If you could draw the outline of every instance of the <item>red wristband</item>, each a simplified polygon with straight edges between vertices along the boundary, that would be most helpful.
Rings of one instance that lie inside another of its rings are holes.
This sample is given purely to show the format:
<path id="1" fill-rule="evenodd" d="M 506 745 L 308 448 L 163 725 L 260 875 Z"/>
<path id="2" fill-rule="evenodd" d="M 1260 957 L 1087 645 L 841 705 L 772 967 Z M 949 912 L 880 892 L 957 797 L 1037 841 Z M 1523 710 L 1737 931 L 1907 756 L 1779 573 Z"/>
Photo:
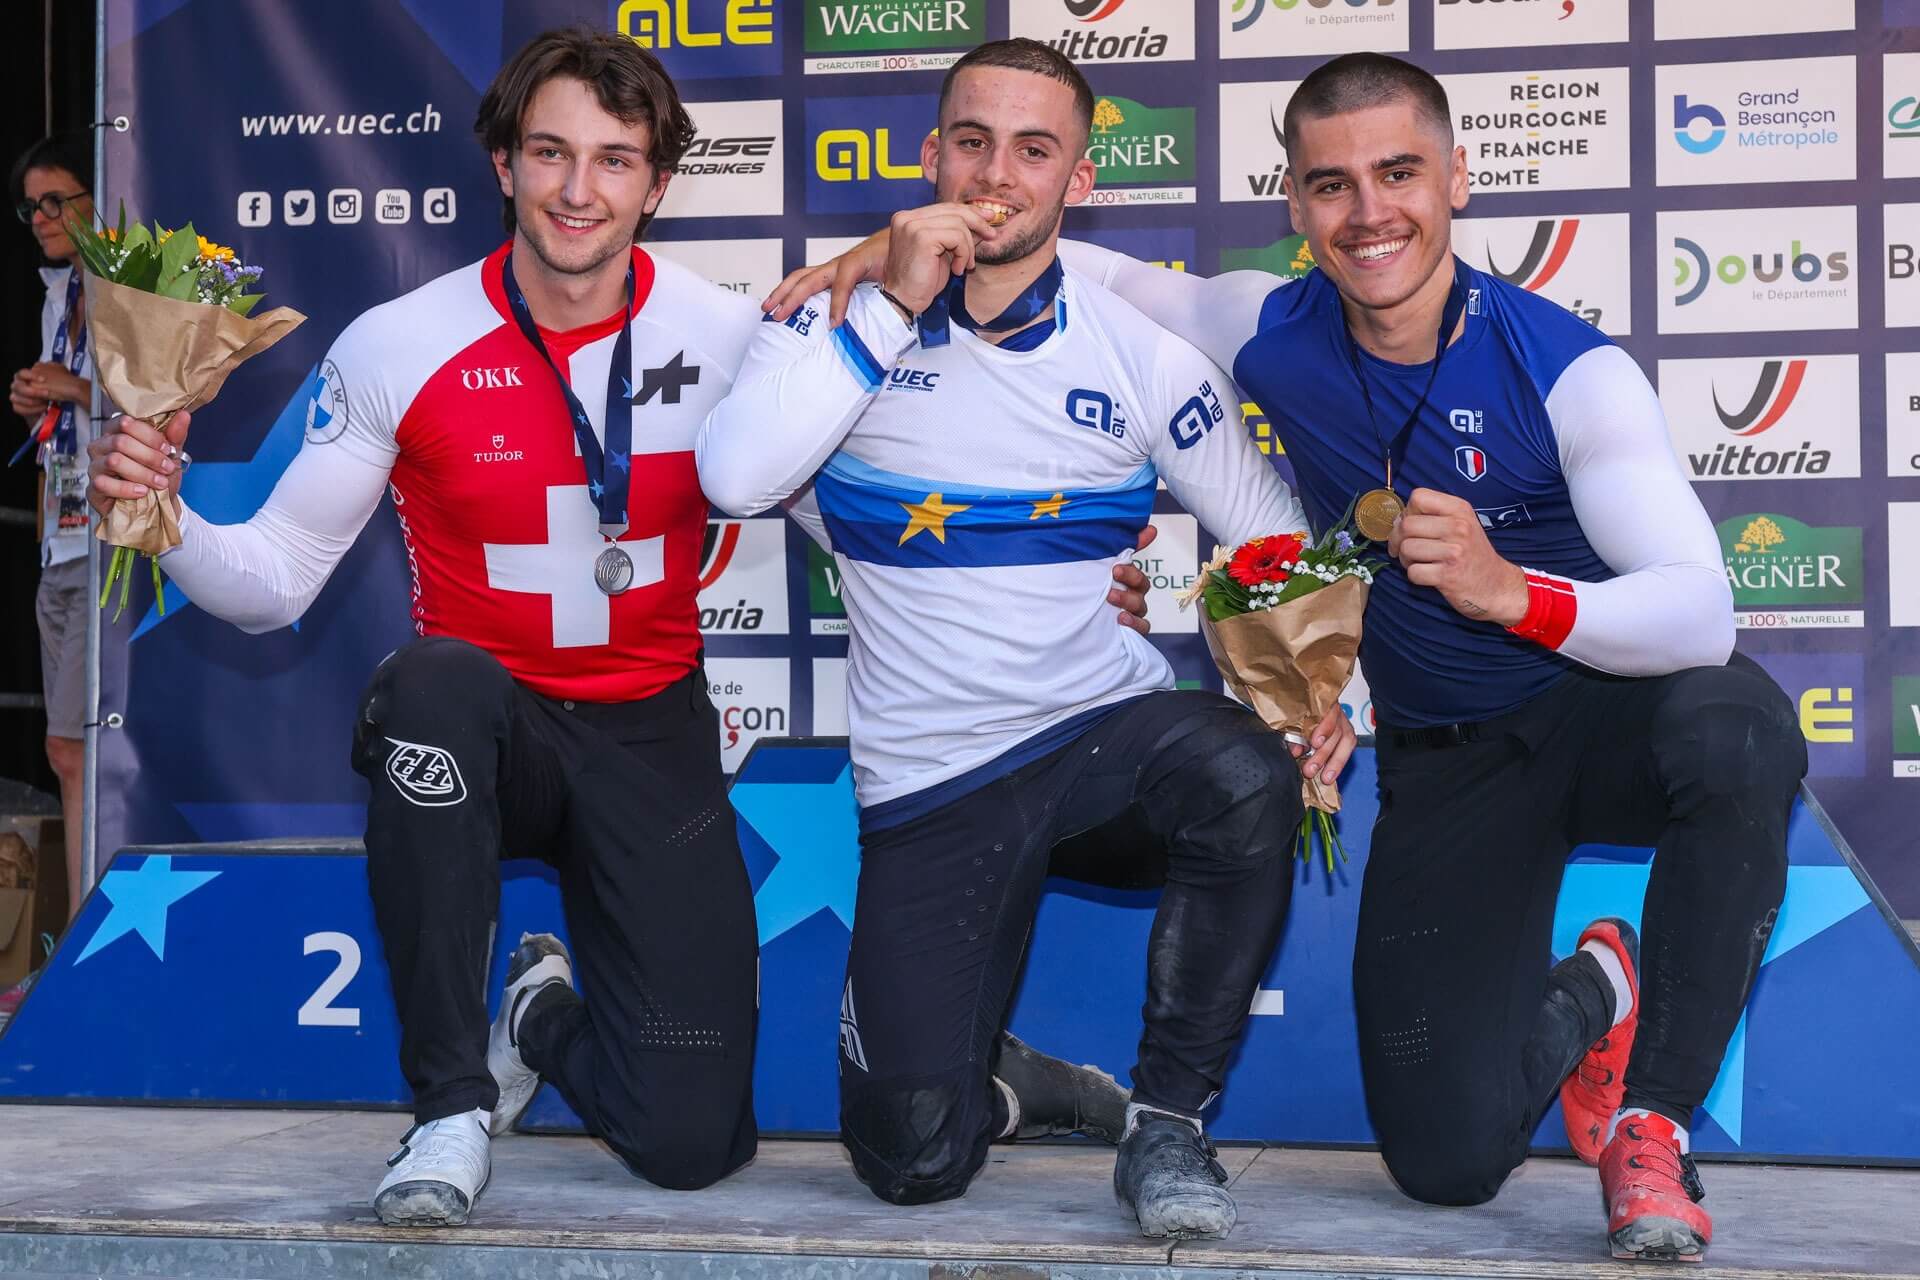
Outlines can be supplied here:
<path id="1" fill-rule="evenodd" d="M 1573 584 L 1570 580 L 1532 570 L 1523 570 L 1528 588 L 1528 609 L 1520 622 L 1509 628 L 1512 633 L 1534 641 L 1552 649 L 1558 649 L 1574 627 L 1577 610 L 1577 600 Z"/>

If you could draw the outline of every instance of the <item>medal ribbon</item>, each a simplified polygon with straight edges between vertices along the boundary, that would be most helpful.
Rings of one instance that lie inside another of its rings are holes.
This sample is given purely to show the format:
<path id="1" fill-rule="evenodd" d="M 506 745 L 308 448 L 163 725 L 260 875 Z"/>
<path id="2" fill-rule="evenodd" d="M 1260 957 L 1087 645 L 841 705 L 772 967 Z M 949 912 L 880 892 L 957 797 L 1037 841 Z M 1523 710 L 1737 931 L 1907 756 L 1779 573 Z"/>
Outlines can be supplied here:
<path id="1" fill-rule="evenodd" d="M 921 345 L 928 348 L 946 345 L 951 339 L 949 321 L 973 332 L 1004 333 L 1031 325 L 1054 304 L 1062 285 L 1063 269 L 1057 256 L 1041 274 L 1018 295 L 1006 309 L 990 321 L 977 321 L 969 314 L 965 305 L 966 276 L 956 276 L 917 319 Z M 1055 321 L 1034 325 L 1034 337 L 1024 333 L 1007 345 L 1010 350 L 1031 350 L 1055 331 Z"/>
<path id="2" fill-rule="evenodd" d="M 622 325 L 609 364 L 604 423 L 605 449 L 595 437 L 587 413 L 543 341 L 515 276 L 510 251 L 503 263 L 503 285 L 514 318 L 523 335 L 553 371 L 565 398 L 589 483 L 589 489 L 600 516 L 600 532 L 609 539 L 618 539 L 628 527 L 632 427 L 631 382 L 631 322 L 636 276 L 630 260 L 625 285 Z"/>
<path id="3" fill-rule="evenodd" d="M 17 463 L 37 445 L 51 442 L 51 453 L 67 455 L 77 455 L 76 406 L 70 402 L 60 402 L 57 407 L 52 407 L 11 458 L 9 465 Z M 82 289 L 82 266 L 71 266 L 64 311 L 53 339 L 50 356 L 51 362 L 64 364 L 77 377 L 85 363 L 88 329 L 82 324 L 69 360 L 67 349 L 70 331 Z"/>
<path id="4" fill-rule="evenodd" d="M 1405 421 L 1390 441 L 1383 441 L 1360 351 L 1350 329 L 1344 326 L 1350 359 L 1377 442 L 1381 445 L 1386 474 L 1386 489 L 1396 492 L 1394 478 L 1418 419 L 1427 404 L 1451 336 L 1467 305 L 1469 293 L 1462 266 L 1456 260 L 1453 282 L 1438 329 L 1435 354 L 1426 385 Z"/>

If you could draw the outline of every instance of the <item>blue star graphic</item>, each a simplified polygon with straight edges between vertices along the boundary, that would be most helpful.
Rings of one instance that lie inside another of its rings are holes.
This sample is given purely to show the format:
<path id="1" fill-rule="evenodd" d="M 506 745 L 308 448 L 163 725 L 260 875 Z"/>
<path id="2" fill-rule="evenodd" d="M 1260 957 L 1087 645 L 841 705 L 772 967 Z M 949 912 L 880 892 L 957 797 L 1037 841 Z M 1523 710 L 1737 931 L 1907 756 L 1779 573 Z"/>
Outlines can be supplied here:
<path id="1" fill-rule="evenodd" d="M 1618 916 L 1639 929 L 1651 864 L 1573 863 L 1567 867 L 1554 921 L 1553 946 L 1556 955 L 1571 955 L 1585 926 L 1600 916 Z M 1786 894 L 1762 964 L 1762 968 L 1835 925 L 1871 901 L 1849 866 L 1789 866 Z M 1746 1020 L 1744 1013 L 1730 1041 L 1717 1079 L 1704 1104 L 1706 1110 L 1736 1144 L 1741 1141 L 1744 1115 Z"/>
<path id="2" fill-rule="evenodd" d="M 173 871 L 171 856 L 148 855 L 137 869 L 107 871 L 98 889 L 111 903 L 111 908 L 76 961 L 76 966 L 128 932 L 137 932 L 158 959 L 164 961 L 165 938 L 168 908 L 222 873 Z"/>
<path id="3" fill-rule="evenodd" d="M 308 374 L 257 447 L 251 459 L 244 462 L 195 461 L 182 482 L 181 496 L 197 515 L 213 523 L 239 523 L 256 513 L 302 445 L 308 403 L 320 392 L 321 380 L 318 364 Z M 192 601 L 178 584 L 170 580 L 165 585 L 167 612 L 164 616 L 152 605 L 132 634 L 135 640 L 179 614 Z"/>
<path id="4" fill-rule="evenodd" d="M 609 461 L 613 468 L 621 472 L 627 472 L 629 468 L 629 456 L 624 453 L 609 454 Z"/>
<path id="5" fill-rule="evenodd" d="M 633 391 L 630 377 L 623 375 L 621 381 L 622 388 L 621 395 L 623 399 L 631 400 L 633 395 Z"/>
<path id="6" fill-rule="evenodd" d="M 591 481 L 589 486 L 591 495 L 596 501 L 602 497 L 604 493 L 604 487 L 598 480 Z"/>
<path id="7" fill-rule="evenodd" d="M 774 783 L 736 782 L 729 793 L 736 810 L 774 850 L 780 859 L 758 889 L 754 902 L 762 947 L 825 908 L 850 929 L 853 921 L 859 868 L 858 811 L 853 798 L 850 762 L 831 783 Z"/>

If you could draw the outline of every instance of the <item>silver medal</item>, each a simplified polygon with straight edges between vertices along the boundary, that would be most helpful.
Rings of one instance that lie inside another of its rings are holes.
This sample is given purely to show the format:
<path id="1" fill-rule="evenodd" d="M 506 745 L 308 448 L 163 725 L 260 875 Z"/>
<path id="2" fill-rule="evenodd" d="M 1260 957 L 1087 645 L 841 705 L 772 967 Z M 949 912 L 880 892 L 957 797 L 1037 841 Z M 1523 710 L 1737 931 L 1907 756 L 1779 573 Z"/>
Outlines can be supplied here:
<path id="1" fill-rule="evenodd" d="M 634 566 L 627 552 L 618 546 L 608 546 L 597 556 L 594 567 L 594 577 L 596 585 L 605 595 L 614 596 L 625 592 L 632 584 L 634 577 Z"/>

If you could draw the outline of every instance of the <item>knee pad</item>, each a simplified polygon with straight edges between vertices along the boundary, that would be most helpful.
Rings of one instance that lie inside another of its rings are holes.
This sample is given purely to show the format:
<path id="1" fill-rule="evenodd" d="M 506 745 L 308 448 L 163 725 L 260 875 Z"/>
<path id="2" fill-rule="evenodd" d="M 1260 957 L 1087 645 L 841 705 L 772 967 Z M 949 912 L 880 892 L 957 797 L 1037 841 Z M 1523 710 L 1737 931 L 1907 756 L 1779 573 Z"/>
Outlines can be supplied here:
<path id="1" fill-rule="evenodd" d="M 378 666 L 361 700 L 355 724 L 353 762 L 360 772 L 369 752 L 384 759 L 383 740 L 390 736 L 413 742 L 467 734 L 477 728 L 504 721 L 506 704 L 513 690 L 513 678 L 496 658 L 473 644 L 446 637 L 431 637 L 414 642 L 393 653 Z"/>
<path id="2" fill-rule="evenodd" d="M 1505 1153 L 1487 1146 L 1454 1148 L 1442 1154 L 1428 1149 L 1410 1152 L 1401 1143 L 1382 1146 L 1382 1156 L 1397 1186 L 1410 1198 L 1425 1204 L 1454 1207 L 1474 1206 L 1491 1201 L 1516 1165 Z"/>
<path id="3" fill-rule="evenodd" d="M 1695 669 L 1681 674 L 1654 722 L 1654 748 L 1662 779 L 1673 794 L 1692 791 L 1711 799 L 1735 798 L 1757 806 L 1789 806 L 1807 767 L 1806 747 L 1795 706 L 1772 678 L 1749 660 L 1739 656 L 1725 667 Z"/>
<path id="4" fill-rule="evenodd" d="M 899 1206 L 929 1203 L 959 1197 L 985 1162 L 991 1136 L 985 1082 L 973 1069 L 913 1079 L 853 1084 L 842 1080 L 841 1133 L 857 1175 L 879 1198 Z"/>
<path id="5" fill-rule="evenodd" d="M 1255 862 L 1292 854 L 1303 809 L 1301 776 L 1284 737 L 1268 729 L 1249 713 L 1224 710 L 1204 712 L 1174 726 L 1155 747 L 1172 757 L 1144 799 L 1149 812 L 1167 833 L 1186 833 L 1200 849 L 1224 861 Z"/>

